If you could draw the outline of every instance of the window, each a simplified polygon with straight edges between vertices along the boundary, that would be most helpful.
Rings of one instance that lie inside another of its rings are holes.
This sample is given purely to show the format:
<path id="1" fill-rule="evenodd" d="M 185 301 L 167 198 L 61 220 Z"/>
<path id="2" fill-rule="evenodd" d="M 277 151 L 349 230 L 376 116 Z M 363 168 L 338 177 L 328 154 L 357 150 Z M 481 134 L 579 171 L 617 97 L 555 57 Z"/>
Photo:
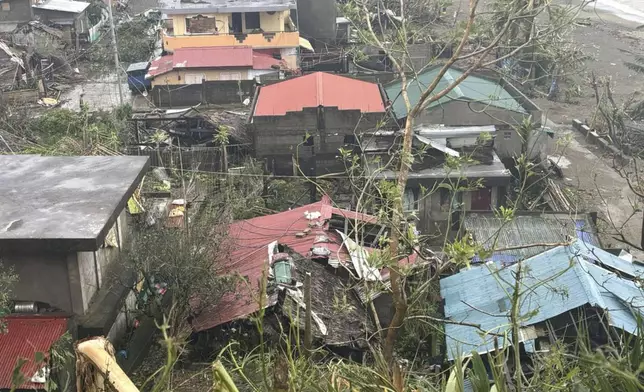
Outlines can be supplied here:
<path id="1" fill-rule="evenodd" d="M 443 211 L 460 211 L 462 204 L 462 192 L 457 192 L 454 198 L 453 192 L 445 188 L 439 188 L 440 202 L 442 212 Z"/>
<path id="2" fill-rule="evenodd" d="M 510 140 L 512 137 L 512 131 L 504 131 L 503 134 L 503 139 L 506 140 Z"/>
<path id="3" fill-rule="evenodd" d="M 195 34 L 216 34 L 218 31 L 217 25 L 217 21 L 215 18 L 198 15 L 194 17 L 186 18 L 186 33 Z"/>
<path id="4" fill-rule="evenodd" d="M 418 196 L 418 190 L 409 188 L 406 188 L 404 195 L 404 208 L 405 212 L 418 211 L 419 207 Z"/>
<path id="5" fill-rule="evenodd" d="M 260 14 L 257 12 L 252 12 L 250 13 L 246 13 L 244 14 L 245 22 L 245 27 L 246 31 L 260 29 Z"/>
<path id="6" fill-rule="evenodd" d="M 185 75 L 185 84 L 201 84 L 205 78 L 205 74 L 199 74 L 189 73 Z"/>
<path id="7" fill-rule="evenodd" d="M 351 146 L 357 145 L 356 136 L 352 134 L 350 135 L 345 135 L 344 138 L 344 144 L 347 145 L 353 145 Z"/>

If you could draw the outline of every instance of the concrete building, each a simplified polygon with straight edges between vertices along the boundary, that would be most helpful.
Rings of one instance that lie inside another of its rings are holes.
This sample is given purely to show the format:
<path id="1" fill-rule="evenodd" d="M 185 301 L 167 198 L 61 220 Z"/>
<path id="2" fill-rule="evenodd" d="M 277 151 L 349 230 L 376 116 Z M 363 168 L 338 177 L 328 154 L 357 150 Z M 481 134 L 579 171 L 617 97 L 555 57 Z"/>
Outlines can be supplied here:
<path id="1" fill-rule="evenodd" d="M 407 187 L 404 197 L 405 209 L 408 214 L 415 217 L 416 227 L 424 234 L 435 235 L 442 240 L 453 231 L 453 226 L 458 227 L 459 214 L 468 211 L 489 211 L 503 204 L 503 198 L 510 183 L 511 175 L 493 149 L 493 136 L 496 132 L 495 127 L 444 128 L 440 129 L 420 127 L 415 130 L 413 149 L 417 155 L 409 173 Z M 399 150 L 402 139 L 402 132 L 382 131 L 374 134 L 364 134 L 360 142 L 365 166 L 370 174 L 377 178 L 391 180 L 396 178 L 399 161 L 395 154 Z M 467 158 L 471 163 L 462 163 L 450 166 L 446 161 L 450 158 Z M 489 134 L 490 138 L 482 138 L 481 134 Z"/>
<path id="2" fill-rule="evenodd" d="M 140 183 L 149 165 L 147 157 L 48 157 L 33 155 L 0 155 L 0 197 L 3 201 L 3 207 L 0 211 L 0 259 L 5 266 L 13 268 L 19 279 L 12 292 L 13 300 L 46 303 L 52 308 L 81 317 L 96 312 L 116 316 L 122 298 L 106 292 L 125 269 L 115 264 L 128 237 L 128 217 L 126 203 Z M 114 320 L 107 317 L 105 322 L 106 334 Z M 122 292 L 124 298 L 128 290 L 127 285 Z M 92 320 L 87 319 L 82 322 L 91 324 Z"/>
<path id="3" fill-rule="evenodd" d="M 301 35 L 311 41 L 315 47 L 317 44 L 332 43 L 336 38 L 336 27 L 337 5 L 335 0 L 297 0 L 297 22 L 299 29 Z"/>
<path id="4" fill-rule="evenodd" d="M 160 0 L 160 7 L 166 21 L 166 28 L 162 35 L 164 51 L 172 52 L 180 48 L 200 48 L 220 46 L 249 46 L 255 49 L 272 49 L 273 54 L 280 55 L 290 68 L 297 69 L 297 56 L 300 38 L 296 25 L 290 16 L 291 11 L 296 9 L 295 0 L 240 0 L 233 2 L 226 0 L 210 0 L 189 2 L 180 0 Z"/>
<path id="5" fill-rule="evenodd" d="M 56 26 L 62 30 L 64 34 L 63 39 L 78 50 L 79 49 L 81 36 L 86 36 L 89 30 L 90 24 L 86 12 L 87 7 L 89 7 L 90 3 L 81 1 L 61 0 L 43 0 L 37 1 L 32 5 L 34 16 L 42 22 Z"/>
<path id="6" fill-rule="evenodd" d="M 0 32 L 10 32 L 17 28 L 18 24 L 27 22 L 33 19 L 33 10 L 31 4 L 32 4 L 31 0 L 14 0 L 12 1 L 2 1 L 0 8 Z"/>
<path id="7" fill-rule="evenodd" d="M 535 129 L 529 136 L 526 151 L 532 159 L 538 159 L 545 149 L 548 133 L 541 129 L 542 111 L 522 93 L 504 79 L 480 75 L 469 75 L 456 87 L 440 99 L 431 103 L 420 113 L 415 122 L 416 125 L 443 125 L 449 127 L 478 126 L 495 126 L 498 131 L 494 145 L 496 151 L 501 159 L 510 159 L 521 155 L 525 140 L 514 129 L 528 119 L 532 120 Z M 441 67 L 436 65 L 419 74 L 417 78 L 408 81 L 407 91 L 412 106 L 418 102 L 423 91 L 437 78 Z M 407 116 L 407 110 L 401 95 L 402 83 L 398 80 L 385 85 L 388 98 L 392 103 L 392 110 L 397 120 L 402 122 Z M 440 80 L 433 93 L 439 93 L 463 75 L 462 71 L 451 67 Z"/>
<path id="8" fill-rule="evenodd" d="M 252 47 L 242 46 L 232 47 L 182 48 L 176 49 L 174 53 L 156 58 L 150 65 L 146 78 L 151 80 L 152 87 L 158 86 L 196 84 L 200 84 L 204 81 L 254 80 L 258 77 L 268 74 L 279 74 L 280 70 L 285 68 L 284 62 L 275 58 L 269 54 L 253 51 Z"/>
<path id="9" fill-rule="evenodd" d="M 376 84 L 331 74 L 318 72 L 261 87 L 257 90 L 249 120 L 248 128 L 253 140 L 253 146 L 256 157 L 265 161 L 267 170 L 277 174 L 314 174 L 331 173 L 344 170 L 344 164 L 338 159 L 339 149 L 343 147 L 352 148 L 356 143 L 356 134 L 368 131 L 373 131 L 381 125 L 386 118 L 384 91 Z"/>

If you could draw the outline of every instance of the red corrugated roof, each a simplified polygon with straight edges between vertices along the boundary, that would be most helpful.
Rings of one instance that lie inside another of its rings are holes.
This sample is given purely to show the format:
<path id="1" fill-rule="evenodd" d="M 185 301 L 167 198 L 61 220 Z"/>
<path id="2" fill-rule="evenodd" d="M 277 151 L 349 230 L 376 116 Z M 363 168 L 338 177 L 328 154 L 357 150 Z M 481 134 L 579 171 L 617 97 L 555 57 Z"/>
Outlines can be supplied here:
<path id="1" fill-rule="evenodd" d="M 322 72 L 318 72 L 295 78 L 263 87 L 260 90 L 255 107 L 254 116 L 271 116 L 284 115 L 288 112 L 300 111 L 306 108 L 314 108 L 320 106 L 337 107 L 341 110 L 359 110 L 363 113 L 385 113 L 385 106 L 378 85 L 373 83 Z"/>
<path id="2" fill-rule="evenodd" d="M 215 307 L 203 310 L 192 322 L 193 329 L 199 332 L 248 315 L 259 310 L 257 299 L 263 271 L 268 265 L 268 245 L 274 241 L 287 246 L 303 256 L 307 256 L 314 243 L 316 231 L 326 235 L 332 241 L 325 244 L 332 253 L 332 257 L 347 263 L 350 258 L 338 234 L 328 230 L 328 221 L 332 215 L 339 215 L 369 223 L 377 223 L 375 217 L 333 207 L 329 198 L 325 196 L 321 201 L 283 212 L 242 221 L 235 222 L 229 226 L 228 236 L 234 249 L 222 273 L 235 273 L 248 278 L 248 284 L 243 284 L 233 293 L 224 296 Z M 313 228 L 310 233 L 299 239 L 295 234 L 304 231 L 312 221 L 304 217 L 307 211 L 321 213 L 318 220 L 322 226 L 317 229 Z"/>
<path id="3" fill-rule="evenodd" d="M 35 353 L 40 352 L 47 356 L 53 343 L 59 339 L 68 329 L 68 318 L 47 316 L 30 315 L 28 316 L 9 316 L 4 318 L 8 332 L 0 335 L 0 389 L 9 389 L 12 385 L 12 375 L 19 357 L 28 361 L 22 366 L 22 372 L 26 381 L 16 389 L 42 389 L 44 385 L 28 381 L 34 376 L 41 366 L 35 362 Z"/>
<path id="4" fill-rule="evenodd" d="M 279 68 L 286 68 L 286 63 L 282 60 L 275 59 L 272 54 L 263 53 L 255 51 L 253 54 L 253 69 L 258 70 L 267 70 Z"/>
<path id="5" fill-rule="evenodd" d="M 254 53 L 252 47 L 239 46 L 237 47 L 215 47 L 193 48 L 180 48 L 175 50 L 173 54 L 162 56 L 152 61 L 148 70 L 148 76 L 153 77 L 166 73 L 174 69 L 207 68 L 251 68 L 259 70 L 266 69 L 271 69 L 275 66 L 281 66 L 283 61 L 275 59 L 272 55 L 261 53 Z"/>

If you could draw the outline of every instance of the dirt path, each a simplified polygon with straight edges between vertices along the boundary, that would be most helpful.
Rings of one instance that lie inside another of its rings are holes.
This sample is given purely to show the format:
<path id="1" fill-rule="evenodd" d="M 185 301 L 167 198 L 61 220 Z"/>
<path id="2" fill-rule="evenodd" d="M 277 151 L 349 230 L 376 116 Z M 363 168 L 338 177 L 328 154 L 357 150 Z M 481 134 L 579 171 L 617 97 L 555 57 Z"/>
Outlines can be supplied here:
<path id="1" fill-rule="evenodd" d="M 613 235 L 617 230 L 621 231 L 629 241 L 635 244 L 639 244 L 642 233 L 641 229 L 643 216 L 641 212 L 634 212 L 637 198 L 628 187 L 626 180 L 620 177 L 613 168 L 611 159 L 602 155 L 600 150 L 586 141 L 583 135 L 575 131 L 571 127 L 559 126 L 557 130 L 558 143 L 555 139 L 549 149 L 552 156 L 557 148 L 566 159 L 562 159 L 561 164 L 563 169 L 564 179 L 560 181 L 561 185 L 569 190 L 575 200 L 579 211 L 588 212 L 597 211 L 599 218 L 598 226 L 600 233 L 600 239 L 605 247 L 628 248 L 628 246 L 616 240 Z"/>

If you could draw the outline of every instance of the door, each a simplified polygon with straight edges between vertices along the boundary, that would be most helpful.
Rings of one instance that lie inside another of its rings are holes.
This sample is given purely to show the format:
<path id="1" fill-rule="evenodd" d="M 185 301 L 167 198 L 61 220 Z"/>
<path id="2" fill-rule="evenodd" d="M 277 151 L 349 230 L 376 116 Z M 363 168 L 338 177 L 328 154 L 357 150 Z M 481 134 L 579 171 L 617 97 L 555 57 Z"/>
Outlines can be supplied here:
<path id="1" fill-rule="evenodd" d="M 471 206 L 470 210 L 477 211 L 487 211 L 491 210 L 491 188 L 485 187 L 472 192 L 471 199 Z"/>

